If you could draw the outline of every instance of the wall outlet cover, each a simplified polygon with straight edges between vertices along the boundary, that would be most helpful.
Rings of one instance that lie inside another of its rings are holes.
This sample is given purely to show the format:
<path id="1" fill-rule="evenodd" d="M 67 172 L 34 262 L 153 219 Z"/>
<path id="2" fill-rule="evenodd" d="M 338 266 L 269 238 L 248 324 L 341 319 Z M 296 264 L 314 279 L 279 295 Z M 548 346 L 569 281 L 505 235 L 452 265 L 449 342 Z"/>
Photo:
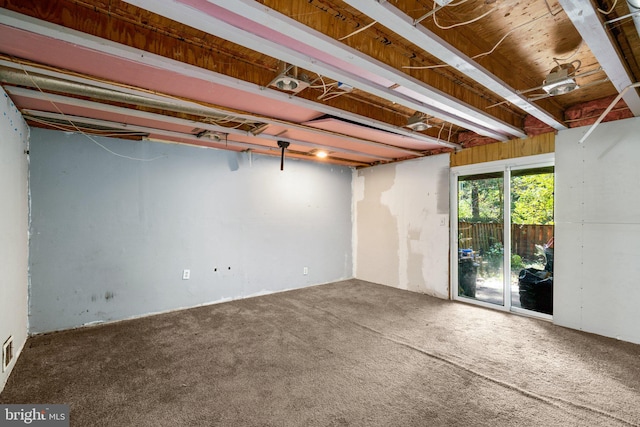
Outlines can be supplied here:
<path id="1" fill-rule="evenodd" d="M 185 280 L 189 280 L 190 278 L 190 270 L 188 269 L 184 269 L 183 272 L 182 279 Z"/>
<path id="2" fill-rule="evenodd" d="M 2 372 L 5 372 L 11 362 L 13 358 L 13 338 L 11 335 L 4 343 L 2 349 Z"/>

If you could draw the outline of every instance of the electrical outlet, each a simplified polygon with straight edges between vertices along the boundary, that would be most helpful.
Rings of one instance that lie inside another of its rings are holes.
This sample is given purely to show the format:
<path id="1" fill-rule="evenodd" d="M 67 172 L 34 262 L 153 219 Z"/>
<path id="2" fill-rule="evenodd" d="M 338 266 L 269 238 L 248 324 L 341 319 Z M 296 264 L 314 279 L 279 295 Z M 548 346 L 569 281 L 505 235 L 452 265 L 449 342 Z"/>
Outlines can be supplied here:
<path id="1" fill-rule="evenodd" d="M 14 353 L 13 346 L 13 337 L 9 335 L 9 337 L 4 343 L 2 349 L 2 372 L 4 372 L 9 366 L 14 356 L 13 351 Z"/>
<path id="2" fill-rule="evenodd" d="M 443 216 L 440 220 L 440 226 L 446 226 L 446 218 L 444 217 Z"/>
<path id="3" fill-rule="evenodd" d="M 190 278 L 190 270 L 188 269 L 184 269 L 183 272 L 182 279 L 185 280 L 189 280 Z"/>
<path id="4" fill-rule="evenodd" d="M 308 267 L 306 266 L 304 267 L 303 268 L 303 275 L 308 275 Z"/>

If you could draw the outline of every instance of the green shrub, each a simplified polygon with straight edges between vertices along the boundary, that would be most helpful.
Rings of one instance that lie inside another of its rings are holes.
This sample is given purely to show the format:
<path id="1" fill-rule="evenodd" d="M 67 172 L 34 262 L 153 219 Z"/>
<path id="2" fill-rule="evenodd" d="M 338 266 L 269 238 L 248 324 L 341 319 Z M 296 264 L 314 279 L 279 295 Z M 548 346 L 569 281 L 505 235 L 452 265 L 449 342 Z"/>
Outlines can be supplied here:
<path id="1" fill-rule="evenodd" d="M 524 264 L 521 256 L 517 254 L 512 254 L 511 259 L 511 266 L 512 272 L 515 272 L 524 268 Z"/>
<path id="2" fill-rule="evenodd" d="M 483 256 L 483 258 L 486 262 L 487 268 L 489 272 L 494 272 L 498 271 L 501 267 L 503 263 L 504 248 L 501 243 L 493 243 L 489 249 Z M 524 266 L 524 264 L 521 256 L 517 254 L 512 254 L 511 259 L 511 267 L 512 271 L 516 271 L 522 269 Z"/>

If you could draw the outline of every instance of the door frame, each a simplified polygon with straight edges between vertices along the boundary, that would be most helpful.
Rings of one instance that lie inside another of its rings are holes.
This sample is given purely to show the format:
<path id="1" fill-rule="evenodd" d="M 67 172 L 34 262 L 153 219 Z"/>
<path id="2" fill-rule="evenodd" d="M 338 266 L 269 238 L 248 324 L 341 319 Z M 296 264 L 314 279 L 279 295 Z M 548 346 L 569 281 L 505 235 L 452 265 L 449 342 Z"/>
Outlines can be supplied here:
<path id="1" fill-rule="evenodd" d="M 544 319 L 552 320 L 552 315 L 537 312 L 511 306 L 511 285 L 510 281 L 511 271 L 510 262 L 511 254 L 511 193 L 510 189 L 511 171 L 548 166 L 555 166 L 555 153 L 544 154 L 452 167 L 450 171 L 450 284 L 450 299 L 502 311 L 511 312 Z M 503 172 L 504 183 L 503 188 L 504 194 L 503 201 L 505 206 L 510 208 L 504 210 L 504 241 L 503 250 L 504 256 L 503 261 L 504 265 L 503 296 L 504 305 L 499 305 L 459 296 L 457 291 L 458 285 L 458 177 L 492 172 Z"/>

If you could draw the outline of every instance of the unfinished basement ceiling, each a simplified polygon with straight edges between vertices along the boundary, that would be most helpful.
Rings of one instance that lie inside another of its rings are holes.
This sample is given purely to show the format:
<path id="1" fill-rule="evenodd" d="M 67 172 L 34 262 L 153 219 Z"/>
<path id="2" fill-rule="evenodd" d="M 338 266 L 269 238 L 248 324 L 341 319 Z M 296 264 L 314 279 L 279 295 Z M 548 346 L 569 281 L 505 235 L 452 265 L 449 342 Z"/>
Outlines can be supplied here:
<path id="1" fill-rule="evenodd" d="M 0 0 L 0 83 L 31 125 L 96 134 L 117 135 L 135 140 L 144 138 L 234 150 L 279 155 L 278 141 L 288 141 L 287 156 L 314 159 L 319 150 L 329 154 L 321 161 L 358 167 L 423 156 L 458 149 L 460 132 L 468 132 L 501 141 L 525 137 L 533 131 L 525 126 L 525 117 L 543 131 L 566 130 L 565 110 L 579 104 L 616 95 L 639 78 L 640 42 L 628 1 L 534 0 L 375 1 L 371 0 L 164 0 L 90 0 L 30 1 Z M 640 115 L 640 98 L 636 89 L 627 91 L 623 99 L 632 115 Z"/>

